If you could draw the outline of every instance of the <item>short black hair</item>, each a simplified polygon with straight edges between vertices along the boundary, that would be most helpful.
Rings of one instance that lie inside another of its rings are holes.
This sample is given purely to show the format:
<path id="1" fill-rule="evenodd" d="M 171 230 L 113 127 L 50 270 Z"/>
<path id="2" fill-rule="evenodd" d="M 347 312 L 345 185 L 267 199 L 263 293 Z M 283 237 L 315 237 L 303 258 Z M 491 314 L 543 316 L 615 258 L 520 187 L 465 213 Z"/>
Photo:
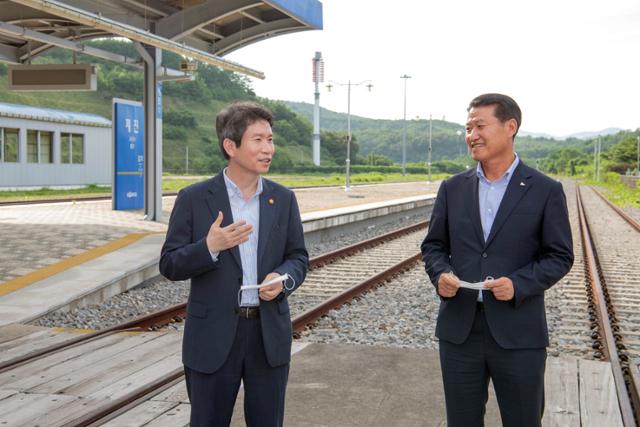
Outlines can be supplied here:
<path id="1" fill-rule="evenodd" d="M 224 108 L 216 117 L 216 131 L 219 142 L 220 149 L 224 157 L 228 160 L 229 156 L 224 148 L 223 142 L 227 138 L 234 142 L 237 148 L 241 145 L 241 141 L 247 127 L 259 120 L 266 120 L 271 126 L 273 123 L 273 115 L 271 111 L 264 107 L 254 102 L 243 101 L 233 103 Z"/>
<path id="2" fill-rule="evenodd" d="M 475 97 L 470 103 L 467 109 L 467 113 L 473 108 L 484 106 L 489 106 L 494 105 L 495 109 L 494 116 L 503 123 L 511 119 L 515 119 L 517 126 L 514 136 L 514 139 L 520 127 L 522 118 L 521 110 L 517 103 L 510 97 L 506 95 L 495 93 L 487 93 Z"/>

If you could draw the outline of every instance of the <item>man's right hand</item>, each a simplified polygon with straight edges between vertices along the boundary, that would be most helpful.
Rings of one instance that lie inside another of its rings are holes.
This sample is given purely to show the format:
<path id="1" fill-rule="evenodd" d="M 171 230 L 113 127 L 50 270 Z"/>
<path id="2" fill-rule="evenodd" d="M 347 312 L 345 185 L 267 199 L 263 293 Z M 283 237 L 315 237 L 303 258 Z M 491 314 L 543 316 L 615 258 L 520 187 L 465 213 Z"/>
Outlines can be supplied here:
<path id="1" fill-rule="evenodd" d="M 459 288 L 459 279 L 452 273 L 444 273 L 440 275 L 438 282 L 438 294 L 443 297 L 448 298 L 455 296 Z"/>
<path id="2" fill-rule="evenodd" d="M 220 226 L 223 220 L 223 214 L 220 210 L 217 217 L 211 226 L 206 239 L 207 246 L 210 252 L 215 253 L 231 248 L 247 241 L 252 231 L 252 226 L 242 219 L 225 227 Z"/>

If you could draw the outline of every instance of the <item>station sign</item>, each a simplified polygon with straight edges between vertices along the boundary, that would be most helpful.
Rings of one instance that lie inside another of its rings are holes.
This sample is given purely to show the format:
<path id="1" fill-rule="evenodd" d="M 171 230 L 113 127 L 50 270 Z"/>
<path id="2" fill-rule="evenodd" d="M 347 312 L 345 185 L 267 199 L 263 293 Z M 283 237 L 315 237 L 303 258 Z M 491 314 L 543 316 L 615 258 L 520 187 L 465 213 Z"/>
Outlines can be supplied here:
<path id="1" fill-rule="evenodd" d="M 128 100 L 113 99 L 113 142 L 114 152 L 113 157 L 114 173 L 112 191 L 112 204 L 114 210 L 144 209 L 144 111 L 142 103 Z"/>

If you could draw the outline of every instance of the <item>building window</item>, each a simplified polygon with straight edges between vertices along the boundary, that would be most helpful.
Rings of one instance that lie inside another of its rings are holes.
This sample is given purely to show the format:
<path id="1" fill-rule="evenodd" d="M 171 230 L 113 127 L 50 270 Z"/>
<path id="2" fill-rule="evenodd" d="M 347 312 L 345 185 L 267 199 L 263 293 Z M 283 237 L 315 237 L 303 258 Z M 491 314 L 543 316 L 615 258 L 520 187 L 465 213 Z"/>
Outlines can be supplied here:
<path id="1" fill-rule="evenodd" d="M 84 135 L 80 134 L 65 133 L 61 133 L 61 163 L 72 164 L 84 164 Z"/>
<path id="2" fill-rule="evenodd" d="M 28 130 L 27 133 L 27 161 L 30 163 L 38 163 L 38 131 Z"/>
<path id="3" fill-rule="evenodd" d="M 53 133 L 46 131 L 27 130 L 27 161 L 30 163 L 53 163 Z"/>
<path id="4" fill-rule="evenodd" d="M 0 128 L 0 162 L 7 163 L 11 162 L 13 163 L 17 163 L 19 158 L 18 154 L 19 152 L 19 129 L 14 129 Z"/>

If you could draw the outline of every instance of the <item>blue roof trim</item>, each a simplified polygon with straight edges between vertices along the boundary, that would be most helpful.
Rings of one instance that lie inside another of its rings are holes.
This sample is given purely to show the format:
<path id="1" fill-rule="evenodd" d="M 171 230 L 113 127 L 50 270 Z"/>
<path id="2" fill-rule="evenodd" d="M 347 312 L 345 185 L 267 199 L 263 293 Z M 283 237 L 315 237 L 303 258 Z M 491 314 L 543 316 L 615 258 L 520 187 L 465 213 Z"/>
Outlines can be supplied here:
<path id="1" fill-rule="evenodd" d="M 270 5 L 277 9 L 279 9 L 288 14 L 297 18 L 306 24 L 316 29 L 323 29 L 322 3 L 317 0 L 265 0 L 265 3 Z"/>
<path id="2" fill-rule="evenodd" d="M 87 113 L 73 112 L 46 108 L 15 104 L 5 103 L 0 102 L 0 116 L 36 120 L 65 123 L 74 124 L 103 127 L 111 127 L 111 121 L 101 116 Z"/>

